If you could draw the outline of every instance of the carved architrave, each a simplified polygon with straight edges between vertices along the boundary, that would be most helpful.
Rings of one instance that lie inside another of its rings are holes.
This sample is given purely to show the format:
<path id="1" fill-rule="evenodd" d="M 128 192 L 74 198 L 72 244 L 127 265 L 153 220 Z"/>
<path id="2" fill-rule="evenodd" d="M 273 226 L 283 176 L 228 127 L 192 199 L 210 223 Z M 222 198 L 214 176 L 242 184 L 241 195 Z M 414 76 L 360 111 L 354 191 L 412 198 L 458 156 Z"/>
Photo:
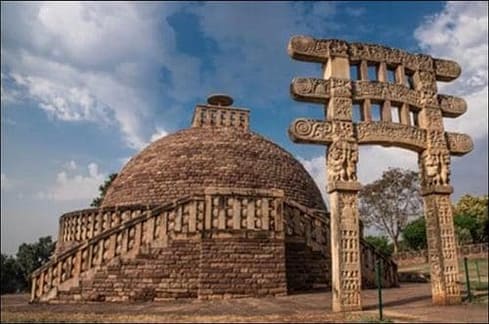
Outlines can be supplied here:
<path id="1" fill-rule="evenodd" d="M 321 103 L 326 103 L 330 97 L 331 93 L 331 84 L 330 80 L 326 80 L 314 78 L 294 78 L 291 84 L 290 88 L 290 92 L 294 99 L 300 101 L 312 102 Z"/>
<path id="2" fill-rule="evenodd" d="M 406 104 L 419 110 L 425 107 L 437 109 L 441 109 L 443 117 L 458 117 L 467 111 L 466 103 L 462 98 L 446 95 L 438 95 L 431 91 L 419 91 L 413 90 L 402 84 L 395 84 L 386 82 L 370 81 L 352 81 L 332 78 L 327 80 L 315 78 L 294 78 L 290 87 L 290 92 L 295 100 L 316 103 L 327 103 L 331 97 L 350 97 L 357 101 L 366 99 L 382 101 L 386 100 Z"/>
<path id="3" fill-rule="evenodd" d="M 467 109 L 466 103 L 464 99 L 452 96 L 446 95 L 438 95 L 438 103 L 444 117 L 457 117 L 465 113 Z"/>
<path id="4" fill-rule="evenodd" d="M 357 135 L 359 144 L 372 144 L 391 145 L 399 147 L 403 147 L 415 151 L 420 152 L 426 148 L 426 130 L 396 123 L 386 122 L 363 122 L 356 125 Z"/>
<path id="5" fill-rule="evenodd" d="M 334 131 L 332 122 L 322 121 L 318 120 L 302 119 L 296 119 L 293 123 L 289 129 L 289 135 L 291 139 L 295 142 L 309 143 L 316 144 L 323 144 L 327 145 L 333 141 L 333 133 Z"/>
<path id="6" fill-rule="evenodd" d="M 461 69 L 460 67 L 456 62 L 448 60 L 442 59 L 434 59 L 434 64 L 437 80 L 442 81 L 451 81 L 459 77 L 461 73 Z"/>
<path id="7" fill-rule="evenodd" d="M 450 150 L 451 154 L 456 155 L 463 155 L 468 153 L 473 150 L 473 142 L 470 136 L 460 133 L 448 132 L 444 134 L 446 134 L 446 138 L 449 150 Z"/>
<path id="8" fill-rule="evenodd" d="M 420 54 L 411 54 L 402 50 L 374 44 L 360 43 L 348 43 L 342 40 L 330 39 L 317 39 L 307 36 L 295 36 L 290 39 L 288 46 L 288 53 L 292 58 L 300 60 L 318 62 L 326 62 L 331 56 L 348 57 L 350 61 L 358 62 L 363 60 L 373 62 L 384 62 L 389 65 L 397 65 L 402 64 L 407 70 L 414 71 L 425 71 L 431 74 L 439 81 L 451 81 L 455 79 L 460 75 L 461 69 L 459 65 L 453 61 L 431 57 L 431 56 Z"/>

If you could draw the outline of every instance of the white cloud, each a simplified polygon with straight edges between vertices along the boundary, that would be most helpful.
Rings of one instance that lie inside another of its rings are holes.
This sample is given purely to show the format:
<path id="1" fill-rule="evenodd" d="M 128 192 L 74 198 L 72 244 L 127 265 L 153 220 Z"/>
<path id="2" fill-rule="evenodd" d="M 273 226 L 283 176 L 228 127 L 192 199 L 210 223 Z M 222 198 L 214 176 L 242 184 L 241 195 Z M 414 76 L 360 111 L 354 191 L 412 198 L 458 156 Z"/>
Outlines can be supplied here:
<path id="1" fill-rule="evenodd" d="M 72 87 L 64 84 L 53 82 L 46 78 L 31 76 L 23 76 L 16 74 L 11 74 L 17 85 L 23 88 L 31 98 L 39 102 L 39 106 L 50 115 L 65 121 L 79 121 L 84 120 L 106 122 L 108 121 L 108 107 L 97 100 L 94 95 L 90 93 L 89 89 L 85 87 Z"/>
<path id="2" fill-rule="evenodd" d="M 75 170 L 77 169 L 77 165 L 75 161 L 72 160 L 64 164 L 64 168 L 68 170 Z"/>
<path id="3" fill-rule="evenodd" d="M 46 190 L 38 193 L 37 198 L 45 200 L 62 201 L 72 201 L 89 200 L 98 196 L 98 188 L 103 182 L 105 178 L 105 174 L 99 172 L 97 163 L 90 163 L 87 167 L 88 172 L 85 175 L 81 174 L 70 174 L 69 170 L 64 170 L 58 173 L 56 179 L 55 183 Z M 70 164 L 75 161 L 70 161 Z"/>
<path id="4" fill-rule="evenodd" d="M 150 142 L 153 142 L 167 135 L 168 135 L 167 131 L 161 128 L 157 128 L 155 132 L 156 133 L 153 133 L 150 139 Z"/>
<path id="5" fill-rule="evenodd" d="M 447 58 L 457 61 L 462 66 L 462 75 L 456 80 L 447 84 L 439 83 L 440 92 L 459 96 L 465 99 L 468 105 L 468 112 L 455 120 L 446 119 L 446 130 L 465 132 L 476 138 L 486 137 L 488 133 L 487 119 L 488 75 L 488 2 L 449 2 L 441 13 L 427 18 L 415 31 L 415 36 L 423 50 L 433 56 Z"/>
<path id="6" fill-rule="evenodd" d="M 325 156 L 319 156 L 309 159 L 305 159 L 299 156 L 298 159 L 309 173 L 316 183 L 322 194 L 325 201 L 327 201 L 326 184 L 326 167 Z"/>
<path id="7" fill-rule="evenodd" d="M 119 127 L 128 147 L 139 149 L 145 145 L 154 131 L 152 120 L 161 91 L 158 81 L 160 67 L 166 67 L 172 74 L 172 85 L 166 88 L 163 95 L 175 98 L 188 98 L 188 88 L 197 88 L 199 63 L 197 59 L 182 55 L 176 56 L 174 32 L 165 19 L 182 5 L 173 3 L 153 3 L 142 6 L 132 3 L 121 3 L 113 4 L 88 2 L 84 3 L 73 2 L 68 5 L 58 3 L 42 2 L 28 5 L 16 3 L 2 4 L 2 70 L 13 81 L 2 85 L 2 102 L 13 101 L 15 90 L 20 91 L 23 99 L 31 99 L 48 114 L 60 120 L 73 122 L 84 121 L 94 122 L 102 125 L 113 124 Z"/>

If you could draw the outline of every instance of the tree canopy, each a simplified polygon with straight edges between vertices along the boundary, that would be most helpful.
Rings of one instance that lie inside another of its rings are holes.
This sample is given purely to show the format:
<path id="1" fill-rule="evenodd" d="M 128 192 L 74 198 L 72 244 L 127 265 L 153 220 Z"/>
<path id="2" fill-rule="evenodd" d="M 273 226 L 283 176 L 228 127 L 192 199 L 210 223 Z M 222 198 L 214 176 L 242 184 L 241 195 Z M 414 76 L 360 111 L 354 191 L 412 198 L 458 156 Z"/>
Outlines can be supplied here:
<path id="1" fill-rule="evenodd" d="M 93 199 L 90 205 L 92 207 L 99 207 L 101 206 L 106 193 L 112 182 L 114 181 L 118 174 L 117 173 L 113 173 L 108 176 L 108 177 L 104 182 L 104 183 L 99 186 L 99 196 Z"/>
<path id="2" fill-rule="evenodd" d="M 8 256 L 4 254 L 1 254 L 1 281 L 2 285 L 1 290 L 2 294 L 28 290 L 31 283 L 30 276 L 33 271 L 41 266 L 48 261 L 55 248 L 55 243 L 49 235 L 45 237 L 41 237 L 36 243 L 24 243 L 20 245 L 15 256 Z"/>
<path id="3" fill-rule="evenodd" d="M 419 217 L 419 218 L 412 221 L 407 224 L 402 233 L 403 241 L 408 248 L 414 250 L 419 250 L 427 248 L 427 242 L 426 225 L 425 221 L 424 216 Z"/>
<path id="4" fill-rule="evenodd" d="M 415 216 L 419 216 L 422 212 L 422 202 L 420 194 L 420 186 L 418 173 L 410 170 L 405 170 L 397 168 L 390 168 L 382 174 L 381 178 L 369 184 L 365 185 L 359 194 L 360 204 L 359 208 L 360 216 L 366 226 L 373 227 L 385 234 L 392 240 L 394 247 L 394 254 L 399 250 L 399 242 L 401 233 L 410 220 Z"/>

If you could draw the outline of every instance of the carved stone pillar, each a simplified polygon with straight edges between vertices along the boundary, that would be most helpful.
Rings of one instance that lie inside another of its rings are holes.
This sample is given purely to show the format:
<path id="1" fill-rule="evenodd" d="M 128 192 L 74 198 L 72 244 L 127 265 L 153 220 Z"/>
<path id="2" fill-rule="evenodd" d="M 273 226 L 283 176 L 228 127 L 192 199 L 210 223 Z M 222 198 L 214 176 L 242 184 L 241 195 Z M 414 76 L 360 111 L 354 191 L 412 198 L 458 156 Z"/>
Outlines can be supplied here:
<path id="1" fill-rule="evenodd" d="M 415 86 L 423 93 L 423 107 L 419 114 L 419 126 L 427 130 L 427 148 L 419 154 L 419 164 L 421 180 L 421 186 L 424 203 L 427 237 L 432 289 L 432 300 L 434 304 L 443 305 L 461 303 L 461 298 L 459 284 L 457 283 L 459 274 L 458 259 L 450 195 L 453 191 L 449 181 L 450 171 L 450 152 L 443 127 L 441 109 L 437 107 L 436 92 L 436 84 L 434 76 L 426 73 L 418 72 L 415 76 Z"/>
<path id="2" fill-rule="evenodd" d="M 352 113 L 351 83 L 349 73 L 349 64 L 348 59 L 344 57 L 345 44 L 339 40 L 333 47 L 339 56 L 329 59 L 324 69 L 324 77 L 331 81 L 330 98 L 326 110 L 326 119 L 332 121 L 335 133 L 332 143 L 328 146 L 326 162 L 327 166 L 328 191 L 330 199 L 330 211 L 332 275 L 332 308 L 334 312 L 361 310 L 361 279 L 360 246 L 359 215 L 357 205 L 357 195 L 361 185 L 357 182 L 356 167 L 358 160 L 358 145 L 353 132 Z"/>
<path id="3" fill-rule="evenodd" d="M 356 180 L 356 162 L 358 158 L 358 148 L 356 143 L 341 140 L 337 140 L 328 147 L 327 161 L 328 167 L 328 190 L 330 203 L 331 253 L 332 266 L 331 270 L 332 280 L 332 308 L 334 312 L 361 310 L 361 279 L 360 246 L 359 217 L 357 205 L 357 195 L 361 186 Z"/>

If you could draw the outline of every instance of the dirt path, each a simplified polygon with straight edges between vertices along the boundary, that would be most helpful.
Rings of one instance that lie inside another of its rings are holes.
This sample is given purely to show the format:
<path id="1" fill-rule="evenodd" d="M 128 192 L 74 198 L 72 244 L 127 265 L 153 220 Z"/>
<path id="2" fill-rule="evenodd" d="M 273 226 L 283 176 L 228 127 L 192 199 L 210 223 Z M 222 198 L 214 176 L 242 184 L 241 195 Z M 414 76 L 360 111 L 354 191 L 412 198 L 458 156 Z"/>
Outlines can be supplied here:
<path id="1" fill-rule="evenodd" d="M 209 301 L 189 300 L 181 300 L 164 302 L 123 304 L 111 304 L 105 303 L 52 305 L 36 304 L 31 305 L 27 303 L 28 295 L 7 295 L 1 297 L 1 321 L 85 321 L 154 322 L 299 322 L 326 322 L 365 321 L 377 317 L 377 290 L 364 290 L 362 294 L 364 311 L 344 314 L 332 314 L 331 309 L 331 293 L 317 293 L 301 294 L 275 298 L 250 298 Z M 466 304 L 444 307 L 431 305 L 430 284 L 405 284 L 400 288 L 384 290 L 384 315 L 397 322 L 488 322 L 487 304 Z"/>

